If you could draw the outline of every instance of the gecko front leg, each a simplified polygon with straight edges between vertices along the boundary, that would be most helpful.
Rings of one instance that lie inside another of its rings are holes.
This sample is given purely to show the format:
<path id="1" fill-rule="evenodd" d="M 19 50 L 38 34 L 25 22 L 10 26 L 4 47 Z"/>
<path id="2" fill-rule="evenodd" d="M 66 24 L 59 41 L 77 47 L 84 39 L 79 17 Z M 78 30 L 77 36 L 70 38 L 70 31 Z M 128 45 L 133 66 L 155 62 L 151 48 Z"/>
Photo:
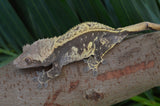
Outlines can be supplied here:
<path id="1" fill-rule="evenodd" d="M 61 67 L 57 64 L 59 63 L 53 63 L 52 66 L 52 68 L 46 72 L 44 71 L 38 75 L 37 81 L 39 82 L 39 88 L 40 88 L 44 85 L 46 88 L 48 84 L 48 81 L 58 76 L 59 76 L 59 75 L 61 72 Z"/>

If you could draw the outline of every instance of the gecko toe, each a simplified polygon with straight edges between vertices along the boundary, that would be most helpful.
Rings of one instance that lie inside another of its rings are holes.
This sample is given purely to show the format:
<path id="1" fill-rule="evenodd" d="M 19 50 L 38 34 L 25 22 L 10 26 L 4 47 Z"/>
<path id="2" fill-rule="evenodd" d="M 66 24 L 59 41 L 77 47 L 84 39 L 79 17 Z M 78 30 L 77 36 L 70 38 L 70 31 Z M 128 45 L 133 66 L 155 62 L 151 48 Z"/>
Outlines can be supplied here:
<path id="1" fill-rule="evenodd" d="M 45 84 L 44 82 L 44 87 L 47 88 L 48 86 L 48 82 L 46 82 Z"/>
<path id="2" fill-rule="evenodd" d="M 108 63 L 107 62 L 106 60 L 102 60 L 102 62 L 100 62 L 104 65 Z"/>
<path id="3" fill-rule="evenodd" d="M 40 89 L 42 88 L 42 84 L 38 81 L 38 77 L 34 77 L 32 79 L 34 82 L 38 82 L 37 88 Z"/>
<path id="4" fill-rule="evenodd" d="M 38 89 L 42 89 L 43 85 L 42 87 L 42 84 L 39 83 L 37 87 Z"/>
<path id="5" fill-rule="evenodd" d="M 33 77 L 32 79 L 35 83 L 37 81 L 38 77 Z"/>
<path id="6" fill-rule="evenodd" d="M 95 69 L 91 70 L 93 71 L 93 75 L 95 78 L 98 74 L 98 71 Z"/>
<path id="7" fill-rule="evenodd" d="M 48 86 L 48 82 L 46 82 L 42 84 L 43 83 L 38 82 L 37 88 L 40 89 L 49 87 Z"/>

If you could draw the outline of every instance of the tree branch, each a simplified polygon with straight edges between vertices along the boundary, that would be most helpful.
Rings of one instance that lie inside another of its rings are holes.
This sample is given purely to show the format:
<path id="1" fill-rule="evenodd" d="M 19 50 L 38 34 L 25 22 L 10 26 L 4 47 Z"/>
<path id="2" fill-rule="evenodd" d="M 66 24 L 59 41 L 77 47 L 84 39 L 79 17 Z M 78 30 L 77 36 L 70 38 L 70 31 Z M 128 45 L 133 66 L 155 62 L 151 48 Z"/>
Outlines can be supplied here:
<path id="1" fill-rule="evenodd" d="M 36 69 L 24 70 L 19 70 L 15 69 L 12 63 L 0 69 L 0 105 L 41 105 L 50 106 L 54 105 L 58 106 L 65 105 L 73 106 L 77 104 L 80 105 L 109 105 L 114 104 L 127 99 L 131 97 L 141 93 L 156 86 L 160 86 L 160 32 L 155 32 L 153 33 L 146 34 L 130 39 L 126 40 L 121 43 L 115 47 L 108 53 L 104 57 L 107 63 L 104 65 L 101 64 L 99 67 L 99 73 L 97 77 L 93 76 L 91 71 L 87 73 L 83 72 L 83 68 L 87 66 L 83 61 L 73 63 L 63 67 L 63 71 L 61 75 L 57 78 L 50 81 L 47 88 L 39 89 L 37 87 L 37 82 L 33 82 L 32 78 L 36 76 Z"/>

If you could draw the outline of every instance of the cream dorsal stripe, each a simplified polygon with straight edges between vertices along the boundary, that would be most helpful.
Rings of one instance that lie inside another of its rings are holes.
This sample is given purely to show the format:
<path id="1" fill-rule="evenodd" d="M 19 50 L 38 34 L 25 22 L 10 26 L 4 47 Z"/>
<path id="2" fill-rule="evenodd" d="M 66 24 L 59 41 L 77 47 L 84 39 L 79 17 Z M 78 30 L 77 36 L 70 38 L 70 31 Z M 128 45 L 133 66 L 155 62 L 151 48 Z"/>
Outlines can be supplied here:
<path id="1" fill-rule="evenodd" d="M 117 31 L 113 28 L 106 25 L 95 22 L 87 22 L 79 24 L 72 28 L 67 32 L 61 36 L 60 35 L 56 41 L 55 49 L 56 48 L 59 46 L 61 46 L 67 42 L 85 33 L 93 31 L 106 31 L 115 32 L 115 33 L 120 31 Z"/>

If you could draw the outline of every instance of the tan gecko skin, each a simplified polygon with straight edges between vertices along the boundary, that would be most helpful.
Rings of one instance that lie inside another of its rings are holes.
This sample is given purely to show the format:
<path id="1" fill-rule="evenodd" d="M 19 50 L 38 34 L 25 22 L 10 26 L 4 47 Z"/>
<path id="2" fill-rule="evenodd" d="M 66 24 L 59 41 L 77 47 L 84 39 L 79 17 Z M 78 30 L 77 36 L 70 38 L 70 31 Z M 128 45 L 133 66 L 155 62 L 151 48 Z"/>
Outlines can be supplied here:
<path id="1" fill-rule="evenodd" d="M 129 26 L 115 29 L 105 25 L 95 22 L 86 22 L 78 25 L 74 27 L 64 34 L 58 37 L 42 39 L 35 42 L 31 45 L 27 45 L 23 47 L 23 53 L 16 59 L 14 61 L 15 66 L 20 69 L 29 68 L 40 67 L 52 65 L 52 68 L 45 72 L 44 71 L 40 74 L 39 75 L 37 79 L 40 84 L 41 85 L 45 84 L 50 80 L 54 78 L 60 74 L 63 66 L 73 62 L 85 59 L 88 59 L 85 61 L 88 65 L 88 70 L 93 70 L 94 75 L 97 75 L 97 69 L 100 63 L 103 62 L 103 58 L 104 54 L 105 54 L 118 43 L 120 43 L 123 39 L 127 37 L 128 34 L 135 32 L 139 32 L 145 30 L 151 29 L 156 30 L 160 30 L 160 24 L 156 24 L 148 22 L 144 22 Z"/>

